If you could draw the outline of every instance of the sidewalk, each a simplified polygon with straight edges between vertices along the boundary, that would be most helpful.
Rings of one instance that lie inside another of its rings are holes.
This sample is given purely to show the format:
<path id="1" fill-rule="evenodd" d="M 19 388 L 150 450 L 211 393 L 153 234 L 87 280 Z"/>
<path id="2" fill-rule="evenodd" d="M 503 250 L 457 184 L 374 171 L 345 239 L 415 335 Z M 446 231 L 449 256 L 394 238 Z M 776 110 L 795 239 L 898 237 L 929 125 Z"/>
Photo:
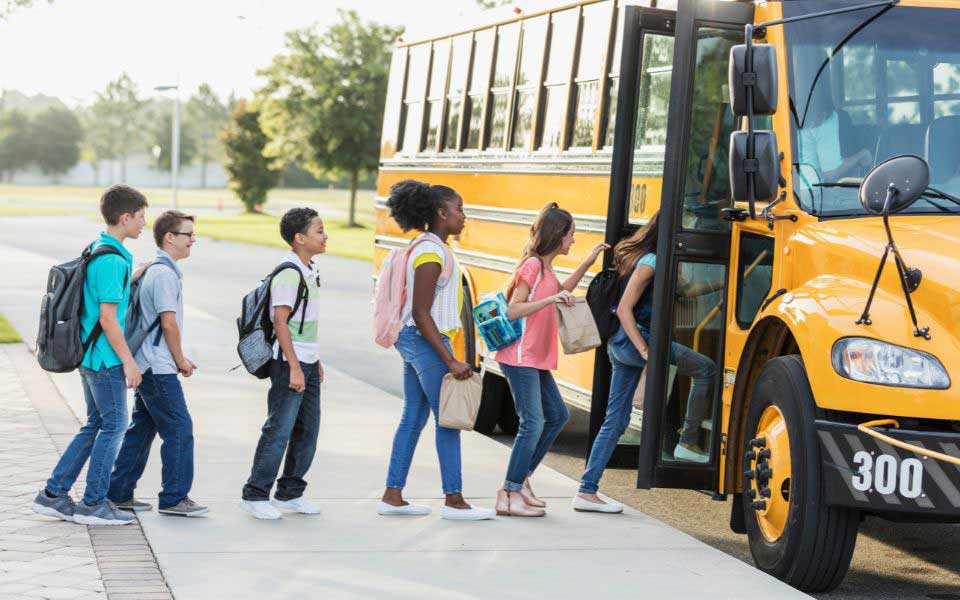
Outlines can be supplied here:
<path id="1" fill-rule="evenodd" d="M 0 504 L 0 541 L 5 550 L 18 551 L 9 531 L 32 531 L 43 543 L 71 548 L 64 557 L 52 551 L 25 585 L 35 586 L 9 597 L 102 597 L 105 580 L 110 600 L 166 598 L 165 584 L 178 600 L 289 598 L 559 598 L 644 596 L 654 598 L 689 595 L 714 598 L 771 597 L 807 597 L 743 563 L 632 509 L 619 516 L 574 513 L 569 506 L 577 482 L 542 467 L 534 479 L 535 490 L 549 502 L 549 515 L 541 520 L 500 518 L 488 522 L 454 523 L 438 518 L 442 499 L 431 424 L 424 430 L 405 497 L 433 506 L 435 513 L 429 517 L 391 518 L 374 514 L 382 488 L 392 436 L 401 408 L 399 399 L 330 368 L 323 388 L 320 444 L 306 495 L 324 508 L 321 516 L 290 515 L 276 522 L 254 520 L 236 507 L 265 413 L 265 384 L 239 371 L 229 372 L 224 362 L 208 364 L 184 385 L 195 422 L 197 469 L 192 497 L 212 508 L 208 519 L 163 518 L 155 511 L 138 514 L 149 546 L 135 541 L 135 528 L 113 528 L 131 547 L 127 561 L 151 577 L 139 587 L 115 592 L 116 566 L 98 572 L 85 528 L 30 515 L 29 503 L 57 456 L 43 425 L 56 440 L 68 440 L 77 427 L 63 416 L 63 402 L 48 383 L 52 379 L 74 413 L 82 412 L 83 403 L 77 374 L 46 376 L 22 345 L 0 350 L 0 389 L 1 473 L 7 474 L 0 494 L 14 496 L 15 505 Z M 471 502 L 491 507 L 510 449 L 483 436 L 468 432 L 463 437 L 464 492 Z M 159 484 L 159 441 L 136 496 L 155 503 Z M 140 562 L 151 549 L 163 574 Z M 22 564 L 12 561 L 0 564 L 3 579 Z M 33 593 L 64 584 L 64 595 Z M 91 529 L 96 539 L 107 528 Z M 14 361 L 20 377 L 11 376 Z M 60 402 L 59 416 L 50 406 Z"/>

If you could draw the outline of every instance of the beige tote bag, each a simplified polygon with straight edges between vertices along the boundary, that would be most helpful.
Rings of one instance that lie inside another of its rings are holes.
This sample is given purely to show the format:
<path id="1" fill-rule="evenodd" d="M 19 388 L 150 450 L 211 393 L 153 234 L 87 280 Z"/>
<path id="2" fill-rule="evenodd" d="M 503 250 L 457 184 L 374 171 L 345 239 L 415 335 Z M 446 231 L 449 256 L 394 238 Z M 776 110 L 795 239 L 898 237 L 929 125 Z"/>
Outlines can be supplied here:
<path id="1" fill-rule="evenodd" d="M 468 431 L 473 429 L 480 406 L 482 389 L 482 376 L 478 373 L 473 373 L 470 378 L 463 380 L 456 380 L 449 372 L 443 379 L 440 392 L 439 409 L 439 425 L 443 427 Z"/>
<path id="2" fill-rule="evenodd" d="M 559 337 L 565 354 L 569 355 L 580 353 L 594 349 L 601 345 L 601 341 L 597 327 L 585 297 L 577 296 L 574 306 L 568 306 L 560 300 L 557 304 Z"/>

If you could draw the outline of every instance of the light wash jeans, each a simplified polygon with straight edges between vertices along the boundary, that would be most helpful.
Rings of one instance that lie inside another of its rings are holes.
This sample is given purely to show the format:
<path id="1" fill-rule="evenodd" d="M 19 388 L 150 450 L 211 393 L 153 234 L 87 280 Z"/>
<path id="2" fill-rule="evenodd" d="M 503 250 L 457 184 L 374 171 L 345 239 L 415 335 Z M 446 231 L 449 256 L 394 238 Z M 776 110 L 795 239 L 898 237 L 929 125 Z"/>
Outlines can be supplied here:
<path id="1" fill-rule="evenodd" d="M 432 411 L 436 427 L 436 449 L 439 457 L 443 493 L 447 495 L 462 492 L 460 430 L 439 427 L 438 420 L 440 391 L 442 379 L 450 371 L 439 355 L 414 326 L 406 326 L 401 331 L 395 345 L 404 362 L 404 401 L 402 417 L 394 437 L 386 484 L 388 488 L 401 489 L 405 487 L 407 477 L 420 434 Z M 450 347 L 449 339 L 441 335 L 444 344 Z"/>
<path id="2" fill-rule="evenodd" d="M 544 457 L 569 418 L 569 414 L 551 372 L 547 370 L 501 364 L 501 368 L 508 381 L 519 418 L 519 429 L 515 438 L 508 466 L 504 489 L 513 492 L 520 491 L 525 479 L 533 473 Z"/>
<path id="3" fill-rule="evenodd" d="M 593 444 L 587 466 L 581 480 L 580 493 L 596 493 L 604 470 L 620 438 L 628 426 L 632 408 L 632 400 L 646 362 L 621 326 L 608 343 L 608 354 L 611 360 L 612 370 L 609 398 L 604 421 Z M 694 378 L 689 395 L 681 439 L 681 443 L 692 445 L 696 443 L 701 427 L 701 423 L 710 409 L 710 390 L 717 375 L 717 367 L 711 359 L 680 344 L 672 342 L 669 363 L 676 366 L 678 374 Z M 650 335 L 645 331 L 640 332 L 645 339 Z"/>
<path id="4" fill-rule="evenodd" d="M 87 413 L 87 421 L 67 447 L 46 484 L 46 490 L 53 495 L 62 496 L 68 495 L 80 472 L 89 459 L 83 502 L 89 506 L 104 503 L 110 484 L 111 473 L 128 421 L 126 398 L 127 387 L 122 366 L 117 366 L 93 371 L 85 367 L 80 368 Z"/>

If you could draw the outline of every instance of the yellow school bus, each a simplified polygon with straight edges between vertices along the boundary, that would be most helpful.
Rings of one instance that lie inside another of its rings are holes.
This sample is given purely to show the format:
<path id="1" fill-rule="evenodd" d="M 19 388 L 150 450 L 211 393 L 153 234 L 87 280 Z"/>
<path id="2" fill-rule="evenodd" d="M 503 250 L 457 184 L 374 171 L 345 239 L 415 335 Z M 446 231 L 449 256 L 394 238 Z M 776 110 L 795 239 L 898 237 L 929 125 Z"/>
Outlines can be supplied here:
<path id="1" fill-rule="evenodd" d="M 649 364 L 619 456 L 637 466 L 639 487 L 693 488 L 731 504 L 731 528 L 747 535 L 757 567 L 807 592 L 830 590 L 845 577 L 862 517 L 953 522 L 960 517 L 960 399 L 952 385 L 960 363 L 960 260 L 960 49 L 952 39 L 960 23 L 960 2 L 941 0 L 785 0 L 779 3 L 696 0 L 569 2 L 490 13 L 487 21 L 434 38 L 407 40 L 395 51 L 384 120 L 376 258 L 405 241 L 381 203 L 391 184 L 407 176 L 449 185 L 462 193 L 470 222 L 455 246 L 469 300 L 499 288 L 512 270 L 535 212 L 551 200 L 577 214 L 578 242 L 566 268 L 600 239 L 614 244 L 661 209 Z M 669 363 L 672 341 L 714 358 L 721 375 L 709 391 L 710 409 L 696 418 L 708 462 L 694 463 L 673 456 L 692 383 Z M 590 410 L 593 434 L 604 416 L 610 367 L 602 347 L 593 355 L 563 356 L 557 375 L 567 402 Z M 462 356 L 491 368 L 485 387 L 483 427 L 511 427 L 508 394 L 469 325 L 456 343 Z M 692 288 L 716 290 L 691 297 Z"/>

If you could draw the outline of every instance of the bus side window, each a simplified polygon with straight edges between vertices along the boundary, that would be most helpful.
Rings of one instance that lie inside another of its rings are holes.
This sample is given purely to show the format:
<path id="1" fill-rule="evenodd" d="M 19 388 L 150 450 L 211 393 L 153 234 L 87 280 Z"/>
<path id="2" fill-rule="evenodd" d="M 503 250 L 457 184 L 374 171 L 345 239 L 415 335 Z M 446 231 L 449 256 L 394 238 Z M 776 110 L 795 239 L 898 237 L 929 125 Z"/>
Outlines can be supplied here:
<path id="1" fill-rule="evenodd" d="M 774 248 L 774 238 L 745 232 L 740 234 L 740 243 L 738 265 L 736 307 L 735 315 L 738 326 L 743 329 L 749 329 L 762 303 L 769 295 L 772 283 Z"/>

